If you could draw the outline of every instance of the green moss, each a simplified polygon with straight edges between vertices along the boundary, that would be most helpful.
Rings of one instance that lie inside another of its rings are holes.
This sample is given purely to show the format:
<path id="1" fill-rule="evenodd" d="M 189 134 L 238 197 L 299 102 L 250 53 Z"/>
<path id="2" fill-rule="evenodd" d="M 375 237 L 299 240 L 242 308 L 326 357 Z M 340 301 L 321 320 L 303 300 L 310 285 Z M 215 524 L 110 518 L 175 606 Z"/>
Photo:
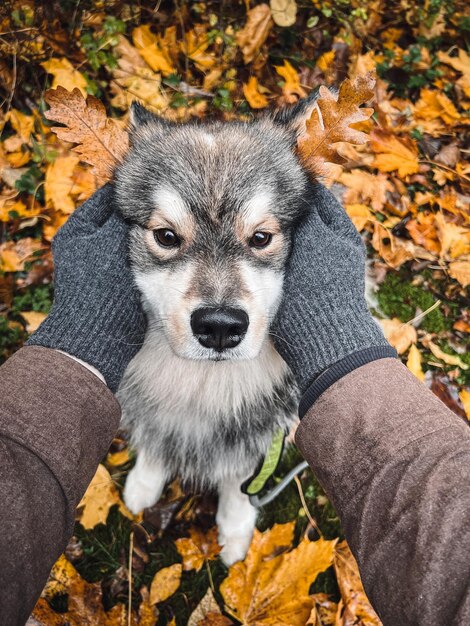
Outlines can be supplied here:
<path id="1" fill-rule="evenodd" d="M 25 336 L 24 330 L 20 327 L 15 325 L 13 326 L 6 316 L 0 315 L 0 364 L 4 362 L 16 349 L 21 346 Z"/>
<path id="2" fill-rule="evenodd" d="M 402 322 L 406 322 L 412 319 L 416 314 L 418 309 L 424 311 L 430 308 L 437 301 L 432 293 L 424 288 L 412 284 L 399 273 L 390 273 L 380 286 L 377 295 L 380 308 L 384 315 L 390 318 L 395 317 L 399 318 Z M 437 308 L 426 315 L 423 319 L 420 326 L 423 330 L 434 333 L 438 333 L 444 330 L 448 330 L 452 327 L 453 319 L 446 319 L 441 310 Z"/>
<path id="3" fill-rule="evenodd" d="M 46 285 L 42 285 L 30 288 L 23 293 L 14 296 L 12 307 L 12 310 L 16 312 L 27 311 L 35 311 L 45 313 L 49 313 L 52 304 L 53 294 L 53 288 L 51 284 Z"/>

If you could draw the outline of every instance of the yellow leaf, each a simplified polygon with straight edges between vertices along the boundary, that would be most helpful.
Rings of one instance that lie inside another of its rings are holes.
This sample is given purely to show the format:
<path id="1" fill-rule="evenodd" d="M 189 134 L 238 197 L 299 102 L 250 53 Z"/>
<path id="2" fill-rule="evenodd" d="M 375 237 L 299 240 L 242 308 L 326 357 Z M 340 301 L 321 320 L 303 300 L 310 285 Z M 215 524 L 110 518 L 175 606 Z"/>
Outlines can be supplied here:
<path id="1" fill-rule="evenodd" d="M 40 325 L 47 316 L 47 314 L 45 313 L 34 311 L 22 311 L 21 316 L 25 319 L 26 323 L 26 329 L 28 333 L 33 333 Z"/>
<path id="2" fill-rule="evenodd" d="M 452 57 L 444 52 L 438 51 L 437 56 L 441 62 L 451 66 L 454 69 L 462 73 L 462 77 L 455 83 L 463 89 L 466 96 L 470 98 L 470 56 L 464 49 L 459 49 L 458 53 L 458 57 Z"/>
<path id="3" fill-rule="evenodd" d="M 33 256 L 36 251 L 40 250 L 42 246 L 40 242 L 30 237 L 26 237 L 18 240 L 17 242 L 11 241 L 0 244 L 0 269 L 5 272 L 12 272 L 23 271 L 26 262 L 33 260 Z"/>
<path id="4" fill-rule="evenodd" d="M 289 551 L 285 551 L 291 544 L 293 532 L 293 523 L 275 526 L 264 533 L 255 530 L 253 540 L 245 561 L 236 563 L 230 569 L 227 577 L 219 589 L 230 611 L 246 626 L 304 626 L 310 614 L 313 603 L 308 593 L 311 585 L 319 574 L 327 569 L 332 563 L 335 541 L 320 540 L 312 542 L 305 538 L 297 547 Z"/>
<path id="5" fill-rule="evenodd" d="M 195 64 L 200 70 L 205 70 L 210 69 L 215 65 L 216 60 L 213 54 L 206 51 L 210 44 L 206 31 L 202 24 L 196 24 L 193 29 L 187 32 L 182 43 L 182 50 Z"/>
<path id="6" fill-rule="evenodd" d="M 42 210 L 41 205 L 37 202 L 31 202 L 29 207 L 21 200 L 16 199 L 19 193 L 14 191 L 9 191 L 0 195 L 0 222 L 8 222 L 13 219 L 29 219 L 40 214 Z"/>
<path id="7" fill-rule="evenodd" d="M 252 62 L 259 53 L 262 46 L 266 40 L 273 25 L 270 7 L 266 4 L 259 4 L 248 11 L 247 16 L 247 21 L 244 27 L 236 34 L 236 41 L 242 52 L 245 64 Z"/>
<path id="8" fill-rule="evenodd" d="M 459 368 L 466 370 L 470 367 L 461 360 L 458 356 L 449 354 L 445 352 L 436 345 L 432 341 L 428 341 L 427 346 L 435 357 L 443 361 L 448 365 L 458 366 Z"/>
<path id="9" fill-rule="evenodd" d="M 78 506 L 79 510 L 83 507 L 80 517 L 80 523 L 87 529 L 94 528 L 97 524 L 106 522 L 109 510 L 112 506 L 117 504 L 121 513 L 128 518 L 133 519 L 132 515 L 127 509 L 121 499 L 118 491 L 107 469 L 101 464 L 100 464 L 86 492 Z"/>
<path id="10" fill-rule="evenodd" d="M 288 103 L 289 102 L 295 102 L 298 98 L 302 98 L 306 96 L 305 90 L 301 87 L 298 73 L 292 65 L 285 59 L 283 66 L 275 66 L 276 72 L 283 78 L 285 82 L 283 86 L 283 93 Z"/>
<path id="11" fill-rule="evenodd" d="M 348 204 L 369 204 L 374 211 L 381 211 L 383 208 L 387 199 L 387 193 L 393 193 L 394 187 L 385 175 L 380 173 L 375 175 L 359 169 L 354 169 L 349 172 L 343 172 L 339 178 L 339 182 L 349 188 L 345 192 L 343 199 L 344 203 Z"/>
<path id="12" fill-rule="evenodd" d="M 257 78 L 254 76 L 250 76 L 248 83 L 243 83 L 243 91 L 246 99 L 250 105 L 254 109 L 259 109 L 264 108 L 268 105 L 268 101 L 266 97 L 259 90 L 259 86 Z"/>
<path id="13" fill-rule="evenodd" d="M 217 542 L 218 532 L 215 526 L 205 534 L 201 531 L 195 528 L 191 528 L 189 532 L 190 538 L 180 538 L 175 541 L 176 548 L 183 559 L 183 566 L 185 571 L 194 569 L 198 572 L 207 560 L 213 560 L 217 555 L 221 549 Z"/>
<path id="14" fill-rule="evenodd" d="M 46 203 L 49 208 L 53 208 L 67 214 L 72 213 L 76 207 L 71 195 L 74 186 L 73 177 L 74 168 L 79 164 L 79 158 L 71 153 L 67 155 L 57 157 L 55 161 L 47 166 L 45 180 L 45 191 Z"/>
<path id="15" fill-rule="evenodd" d="M 464 288 L 470 285 L 470 258 L 468 259 L 451 262 L 449 265 L 449 272 L 450 276 L 459 282 Z"/>
<path id="16" fill-rule="evenodd" d="M 349 548 L 345 540 L 335 548 L 334 557 L 334 566 L 343 604 L 343 618 L 342 623 L 346 625 L 359 624 L 363 626 L 383 626 L 372 607 L 364 591 L 358 568 L 356 561 Z"/>
<path id="17" fill-rule="evenodd" d="M 389 131 L 378 129 L 374 129 L 370 135 L 372 149 L 376 155 L 373 165 L 383 172 L 389 172 L 397 170 L 400 177 L 403 178 L 419 171 L 418 152 L 416 145 L 410 138 L 399 138 Z"/>
<path id="18" fill-rule="evenodd" d="M 42 594 L 45 597 L 50 600 L 56 595 L 66 593 L 71 580 L 74 576 L 78 576 L 78 573 L 75 568 L 67 559 L 63 553 L 53 566 L 48 580 Z"/>
<path id="19" fill-rule="evenodd" d="M 459 393 L 459 396 L 465 411 L 466 416 L 470 421 L 470 391 L 466 389 L 462 389 Z"/>
<path id="20" fill-rule="evenodd" d="M 161 71 L 165 76 L 177 72 L 167 51 L 159 44 L 159 39 L 150 29 L 150 25 L 142 25 L 133 29 L 132 36 L 132 40 L 140 54 L 153 71 Z"/>
<path id="21" fill-rule="evenodd" d="M 372 98 L 375 79 L 370 75 L 358 76 L 353 82 L 347 79 L 340 86 L 339 93 L 335 94 L 325 87 L 320 87 L 318 100 L 310 118 L 306 123 L 306 134 L 298 141 L 298 149 L 301 157 L 308 167 L 321 173 L 325 162 L 340 163 L 344 160 L 339 156 L 335 144 L 342 142 L 361 144 L 367 142 L 367 134 L 350 127 L 352 125 L 368 119 L 374 111 L 370 108 L 362 108 L 360 106 Z"/>
<path id="22" fill-rule="evenodd" d="M 182 565 L 178 563 L 169 567 L 163 568 L 156 573 L 152 581 L 150 589 L 150 604 L 153 605 L 164 601 L 174 594 L 179 587 L 182 573 Z"/>
<path id="23" fill-rule="evenodd" d="M 322 54 L 318 59 L 316 64 L 325 75 L 329 69 L 334 62 L 335 55 L 335 51 L 331 50 Z"/>
<path id="24" fill-rule="evenodd" d="M 422 359 L 421 354 L 419 350 L 414 343 L 410 348 L 406 365 L 408 368 L 420 381 L 424 382 L 425 378 L 425 375 L 422 369 Z"/>
<path id="25" fill-rule="evenodd" d="M 362 204 L 345 204 L 345 208 L 348 215 L 358 231 L 362 231 L 368 222 L 374 219 L 372 214 L 368 207 Z"/>
<path id="26" fill-rule="evenodd" d="M 126 464 L 130 459 L 129 450 L 127 447 L 122 450 L 113 453 L 109 452 L 106 458 L 106 463 L 111 466 L 114 467 L 120 466 Z"/>
<path id="27" fill-rule="evenodd" d="M 219 607 L 215 599 L 210 586 L 199 604 L 190 616 L 186 626 L 230 626 L 233 622 L 222 615 Z"/>
<path id="28" fill-rule="evenodd" d="M 60 86 L 69 91 L 73 91 L 75 88 L 79 89 L 83 96 L 86 97 L 87 93 L 86 91 L 87 83 L 86 79 L 79 71 L 75 70 L 73 66 L 68 59 L 64 58 L 60 59 L 52 58 L 47 61 L 41 63 L 42 66 L 46 71 L 54 76 L 52 85 L 52 89 L 55 89 Z"/>
<path id="29" fill-rule="evenodd" d="M 288 27 L 295 24 L 297 12 L 297 5 L 295 0 L 270 0 L 270 5 L 272 17 L 275 23 L 279 26 L 284 27 Z"/>
<path id="30" fill-rule="evenodd" d="M 415 328 L 411 325 L 407 323 L 402 323 L 398 318 L 388 319 L 379 320 L 386 338 L 393 347 L 397 350 L 398 354 L 402 354 L 407 351 L 411 344 L 417 342 L 417 333 Z"/>
<path id="31" fill-rule="evenodd" d="M 9 121 L 16 132 L 24 143 L 30 143 L 30 137 L 33 131 L 34 127 L 34 116 L 24 114 L 16 109 L 11 109 L 5 116 L 5 122 Z"/>
<path id="32" fill-rule="evenodd" d="M 105 107 L 99 100 L 92 96 L 88 96 L 86 101 L 78 89 L 69 92 L 59 86 L 56 90 L 47 90 L 45 97 L 46 101 L 51 107 L 45 114 L 46 118 L 64 124 L 65 127 L 53 127 L 53 131 L 62 140 L 78 144 L 73 150 L 80 155 L 81 160 L 93 166 L 96 176 L 102 182 L 109 180 L 115 167 L 123 159 L 128 147 L 128 136 L 122 124 L 113 119 L 107 117 Z"/>
<path id="33" fill-rule="evenodd" d="M 426 89 L 422 89 L 420 98 L 415 106 L 415 118 L 427 120 L 433 120 L 440 118 L 448 125 L 452 126 L 458 122 L 461 116 L 451 101 L 445 94 L 434 90 Z"/>

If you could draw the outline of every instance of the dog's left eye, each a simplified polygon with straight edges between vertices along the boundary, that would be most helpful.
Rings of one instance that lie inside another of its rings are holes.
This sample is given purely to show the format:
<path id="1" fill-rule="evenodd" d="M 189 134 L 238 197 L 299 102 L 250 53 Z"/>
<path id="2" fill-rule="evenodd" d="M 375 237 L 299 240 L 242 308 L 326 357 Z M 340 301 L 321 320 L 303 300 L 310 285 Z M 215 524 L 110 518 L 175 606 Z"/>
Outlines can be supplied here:
<path id="1" fill-rule="evenodd" d="M 161 246 L 169 248 L 172 247 L 176 247 L 180 245 L 181 241 L 174 231 L 170 229 L 162 228 L 153 231 L 154 237 L 155 239 Z"/>
<path id="2" fill-rule="evenodd" d="M 264 248 L 269 245 L 272 239 L 272 234 L 260 231 L 254 233 L 249 242 L 249 246 L 256 248 Z"/>

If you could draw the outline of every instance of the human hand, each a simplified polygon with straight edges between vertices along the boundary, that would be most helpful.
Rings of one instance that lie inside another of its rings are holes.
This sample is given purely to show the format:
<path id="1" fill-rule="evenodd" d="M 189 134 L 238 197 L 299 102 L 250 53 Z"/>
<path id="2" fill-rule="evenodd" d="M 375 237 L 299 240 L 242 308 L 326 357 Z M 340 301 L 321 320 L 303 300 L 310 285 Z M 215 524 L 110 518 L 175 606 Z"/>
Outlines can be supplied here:
<path id="1" fill-rule="evenodd" d="M 76 357 L 93 366 L 103 375 L 110 390 L 116 391 L 127 364 L 140 349 L 145 335 L 146 321 L 140 302 L 140 295 L 134 283 L 128 261 L 127 243 L 128 229 L 122 217 L 114 211 L 114 191 L 112 185 L 107 184 L 76 210 L 54 238 L 52 246 L 54 261 L 54 301 L 50 314 L 33 335 L 27 340 L 27 345 L 38 345 L 58 349 Z"/>
<path id="2" fill-rule="evenodd" d="M 330 191 L 320 184 L 312 185 L 311 210 L 294 234 L 293 248 L 287 265 L 282 301 L 272 328 L 274 342 L 278 351 L 290 367 L 303 394 L 309 389 L 313 381 L 323 381 L 319 389 L 314 389 L 316 397 L 337 380 L 353 369 L 378 358 L 397 356 L 395 352 L 387 342 L 380 328 L 368 310 L 365 298 L 365 266 L 366 256 L 362 239 L 343 208 Z"/>

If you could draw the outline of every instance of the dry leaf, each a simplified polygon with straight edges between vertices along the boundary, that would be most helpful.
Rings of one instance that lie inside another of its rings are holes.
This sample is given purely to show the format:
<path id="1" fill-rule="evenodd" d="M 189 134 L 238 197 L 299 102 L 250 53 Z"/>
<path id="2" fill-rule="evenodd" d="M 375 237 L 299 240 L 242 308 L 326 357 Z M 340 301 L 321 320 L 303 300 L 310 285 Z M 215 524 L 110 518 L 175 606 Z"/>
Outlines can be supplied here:
<path id="1" fill-rule="evenodd" d="M 344 172 L 340 175 L 339 182 L 348 188 L 343 197 L 344 204 L 364 204 L 369 205 L 375 211 L 381 211 L 383 208 L 387 199 L 387 193 L 393 193 L 394 187 L 385 175 L 381 173 L 375 175 L 359 169 L 354 169 L 349 172 Z"/>
<path id="2" fill-rule="evenodd" d="M 459 397 L 461 401 L 466 415 L 469 420 L 470 420 L 470 391 L 466 389 L 462 389 L 459 393 Z"/>
<path id="3" fill-rule="evenodd" d="M 20 138 L 22 143 L 30 143 L 31 135 L 34 128 L 34 115 L 27 115 L 16 109 L 11 109 L 5 116 L 4 121 L 9 122 Z"/>
<path id="4" fill-rule="evenodd" d="M 397 350 L 398 354 L 402 354 L 406 352 L 411 344 L 417 343 L 417 333 L 415 328 L 411 324 L 403 323 L 397 318 L 387 319 L 379 320 L 386 338 L 391 345 Z"/>
<path id="5" fill-rule="evenodd" d="M 161 569 L 155 575 L 152 581 L 150 589 L 150 604 L 153 605 L 166 600 L 172 595 L 174 594 L 179 587 L 182 573 L 182 566 L 179 562 L 171 566 Z"/>
<path id="6" fill-rule="evenodd" d="M 75 89 L 79 89 L 83 96 L 87 96 L 86 88 L 87 86 L 87 82 L 84 76 L 79 71 L 75 70 L 73 66 L 68 59 L 64 58 L 60 59 L 52 58 L 40 64 L 46 71 L 54 76 L 52 84 L 52 89 L 56 89 L 59 86 L 69 91 L 73 91 Z"/>
<path id="7" fill-rule="evenodd" d="M 26 323 L 26 329 L 28 333 L 32 333 L 37 329 L 47 316 L 47 314 L 45 313 L 34 311 L 22 311 L 21 316 L 25 319 Z"/>
<path id="8" fill-rule="evenodd" d="M 189 532 L 190 538 L 180 538 L 175 541 L 176 548 L 183 559 L 183 564 L 184 570 L 190 570 L 194 569 L 198 572 L 207 560 L 213 560 L 219 553 L 221 549 L 217 541 L 218 531 L 216 527 L 213 527 L 205 534 L 197 528 L 191 528 Z"/>
<path id="9" fill-rule="evenodd" d="M 42 248 L 41 243 L 38 241 L 30 237 L 19 239 L 17 242 L 11 241 L 0 244 L 0 269 L 4 272 L 12 272 L 23 271 L 25 268 L 25 263 L 34 259 L 34 254 Z"/>
<path id="10" fill-rule="evenodd" d="M 264 533 L 255 530 L 253 540 L 244 562 L 234 563 L 220 588 L 223 597 L 231 612 L 246 626 L 304 626 L 311 612 L 313 602 L 308 594 L 309 588 L 320 572 L 324 571 L 331 565 L 336 541 L 329 541 L 322 539 L 312 542 L 305 538 L 298 547 L 286 552 L 280 552 L 291 544 L 293 532 L 293 523 L 275 526 Z"/>
<path id="11" fill-rule="evenodd" d="M 345 204 L 345 208 L 348 215 L 358 231 L 362 231 L 365 227 L 368 222 L 374 220 L 374 217 L 368 207 L 362 204 Z"/>
<path id="12" fill-rule="evenodd" d="M 318 593 L 311 596 L 314 604 L 310 617 L 307 621 L 306 626 L 334 626 L 337 624 L 336 619 L 338 611 L 338 604 L 332 601 L 326 593 Z"/>
<path id="13" fill-rule="evenodd" d="M 209 587 L 205 595 L 200 602 L 189 618 L 186 626 L 229 626 L 233 623 L 227 617 L 223 616 L 217 603 L 210 587 Z"/>
<path id="14" fill-rule="evenodd" d="M 449 272 L 450 276 L 456 280 L 465 288 L 470 285 L 470 258 L 466 259 L 452 262 L 449 265 Z"/>
<path id="15" fill-rule="evenodd" d="M 128 510 L 123 503 L 111 476 L 106 468 L 100 464 L 77 509 L 82 509 L 79 516 L 80 522 L 86 529 L 94 528 L 99 523 L 106 523 L 109 511 L 112 506 L 118 504 L 121 514 L 133 520 L 133 516 Z"/>
<path id="16" fill-rule="evenodd" d="M 249 10 L 247 14 L 247 21 L 244 27 L 236 34 L 236 41 L 243 54 L 244 63 L 248 64 L 257 56 L 262 46 L 266 40 L 273 25 L 270 7 L 266 4 L 260 4 Z"/>
<path id="17" fill-rule="evenodd" d="M 296 0 L 270 0 L 270 5 L 272 17 L 274 21 L 278 26 L 285 27 L 289 27 L 296 23 L 297 7 Z"/>
<path id="18" fill-rule="evenodd" d="M 295 69 L 286 59 L 282 66 L 275 66 L 276 72 L 283 78 L 285 82 L 283 86 L 283 93 L 286 103 L 294 103 L 300 98 L 304 98 L 307 94 L 300 84 L 300 80 L 298 72 Z"/>
<path id="19" fill-rule="evenodd" d="M 416 145 L 409 137 L 403 138 L 399 138 L 389 131 L 378 129 L 373 129 L 370 135 L 372 149 L 376 155 L 375 160 L 373 165 L 383 172 L 398 171 L 398 175 L 402 178 L 415 173 L 419 172 L 418 153 Z"/>
<path id="20" fill-rule="evenodd" d="M 422 89 L 420 98 L 415 106 L 414 118 L 424 120 L 435 120 L 441 118 L 444 124 L 451 127 L 460 121 L 461 116 L 449 98 L 444 94 L 434 90 L 426 89 Z M 434 132 L 438 129 L 435 126 L 431 128 Z"/>
<path id="21" fill-rule="evenodd" d="M 339 142 L 347 142 L 355 144 L 361 144 L 367 142 L 367 135 L 351 127 L 351 125 L 368 119 L 374 113 L 372 108 L 360 108 L 363 104 L 372 98 L 375 79 L 370 75 L 359 76 L 353 81 L 347 79 L 341 84 L 338 95 L 334 94 L 324 86 L 320 87 L 319 98 L 310 118 L 306 123 L 306 134 L 298 141 L 298 149 L 301 157 L 308 167 L 314 171 L 322 171 L 325 162 L 339 163 L 343 161 L 334 145 Z"/>
<path id="22" fill-rule="evenodd" d="M 213 54 L 207 52 L 210 42 L 208 38 L 206 30 L 202 24 L 196 24 L 192 30 L 188 31 L 185 35 L 184 42 L 182 42 L 182 50 L 195 64 L 202 71 L 210 69 L 216 64 L 216 60 Z"/>
<path id="23" fill-rule="evenodd" d="M 265 95 L 260 93 L 258 81 L 255 76 L 251 76 L 248 81 L 248 83 L 243 83 L 243 93 L 251 108 L 256 109 L 260 109 L 264 108 L 268 105 L 268 101 Z"/>
<path id="24" fill-rule="evenodd" d="M 80 155 L 81 160 L 93 166 L 94 171 L 100 182 L 106 182 L 111 176 L 114 168 L 120 163 L 128 148 L 128 136 L 122 124 L 113 119 L 107 117 L 105 107 L 97 98 L 90 96 L 85 100 L 77 88 L 70 92 L 60 87 L 55 90 L 46 91 L 45 98 L 51 108 L 45 113 L 47 119 L 62 123 L 65 127 L 53 127 L 53 131 L 62 140 L 78 144 L 73 150 Z"/>
<path id="25" fill-rule="evenodd" d="M 142 25 L 135 28 L 132 33 L 132 40 L 139 53 L 150 67 L 152 70 L 162 72 L 165 76 L 177 72 L 168 53 L 160 44 L 159 38 L 150 30 L 150 25 Z"/>
<path id="26" fill-rule="evenodd" d="M 67 214 L 71 214 L 75 208 L 75 203 L 71 195 L 74 186 L 73 177 L 73 173 L 79 162 L 79 158 L 72 154 L 63 156 L 59 156 L 53 163 L 49 164 L 46 170 L 45 181 L 45 193 L 47 206 L 55 209 Z"/>
<path id="27" fill-rule="evenodd" d="M 334 553 L 334 566 L 343 604 L 343 614 L 341 623 L 346 625 L 359 624 L 362 626 L 381 626 L 381 622 L 370 604 L 364 591 L 356 561 L 349 548 L 345 540 L 336 547 Z"/>
<path id="28" fill-rule="evenodd" d="M 445 352 L 435 344 L 431 341 L 427 341 L 426 345 L 430 350 L 435 357 L 443 361 L 448 365 L 456 366 L 464 370 L 466 370 L 470 367 L 465 363 L 459 357 L 455 355 L 451 355 Z"/>
<path id="29" fill-rule="evenodd" d="M 468 237 L 470 233 L 469 229 L 463 228 L 452 222 L 446 221 L 442 213 L 437 213 L 435 216 L 435 223 L 438 235 L 441 245 L 441 249 L 440 254 L 441 258 L 446 257 L 449 253 L 451 258 L 455 258 L 466 253 L 470 253 L 470 240 Z"/>
<path id="30" fill-rule="evenodd" d="M 409 370 L 423 383 L 425 379 L 425 375 L 422 369 L 422 359 L 421 354 L 419 350 L 414 343 L 410 348 L 406 365 Z"/>

